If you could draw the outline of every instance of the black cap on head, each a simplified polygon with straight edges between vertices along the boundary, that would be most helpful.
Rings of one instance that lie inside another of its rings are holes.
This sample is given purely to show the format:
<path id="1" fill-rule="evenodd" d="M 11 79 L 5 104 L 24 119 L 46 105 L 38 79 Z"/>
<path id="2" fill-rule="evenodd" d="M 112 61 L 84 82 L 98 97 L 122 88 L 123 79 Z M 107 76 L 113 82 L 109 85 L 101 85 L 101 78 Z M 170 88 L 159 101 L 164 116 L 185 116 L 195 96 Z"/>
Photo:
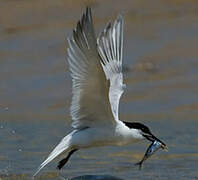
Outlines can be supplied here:
<path id="1" fill-rule="evenodd" d="M 136 129 L 140 130 L 145 133 L 147 134 L 151 134 L 151 133 L 148 127 L 143 124 L 136 122 L 125 122 L 123 121 L 124 124 L 131 129 Z"/>
<path id="2" fill-rule="evenodd" d="M 143 136 L 148 140 L 152 142 L 157 141 L 161 143 L 162 144 L 162 148 L 166 150 L 167 150 L 167 146 L 164 144 L 166 143 L 164 143 L 152 134 L 149 128 L 143 124 L 136 122 L 124 122 L 123 120 L 123 122 L 128 128 L 132 129 L 136 129 L 141 131 L 142 132 L 142 136 Z"/>

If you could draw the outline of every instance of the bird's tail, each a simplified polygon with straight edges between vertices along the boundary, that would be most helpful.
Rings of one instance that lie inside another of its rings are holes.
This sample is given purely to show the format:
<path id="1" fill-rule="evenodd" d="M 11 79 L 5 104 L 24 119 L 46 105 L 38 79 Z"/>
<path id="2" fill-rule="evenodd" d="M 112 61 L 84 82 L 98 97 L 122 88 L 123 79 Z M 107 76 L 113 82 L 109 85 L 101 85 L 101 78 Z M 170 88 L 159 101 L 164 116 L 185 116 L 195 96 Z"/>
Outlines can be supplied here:
<path id="1" fill-rule="evenodd" d="M 70 141 L 72 137 L 72 135 L 76 132 L 74 131 L 72 132 L 62 139 L 61 141 L 49 155 L 45 161 L 39 166 L 36 172 L 33 176 L 34 177 L 39 173 L 42 168 L 43 168 L 50 162 L 62 153 L 71 150 Z"/>

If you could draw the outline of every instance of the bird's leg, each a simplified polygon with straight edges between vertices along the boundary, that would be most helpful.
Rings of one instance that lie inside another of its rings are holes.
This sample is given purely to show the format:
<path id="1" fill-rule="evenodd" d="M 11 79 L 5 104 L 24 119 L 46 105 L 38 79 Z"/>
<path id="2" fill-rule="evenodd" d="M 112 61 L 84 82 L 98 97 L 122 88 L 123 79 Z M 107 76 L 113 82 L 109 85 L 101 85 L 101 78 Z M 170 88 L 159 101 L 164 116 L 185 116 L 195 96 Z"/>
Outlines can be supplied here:
<path id="1" fill-rule="evenodd" d="M 58 169 L 60 170 L 67 162 L 72 154 L 79 149 L 74 149 L 70 151 L 66 158 L 65 158 L 60 161 L 59 162 L 57 168 Z"/>

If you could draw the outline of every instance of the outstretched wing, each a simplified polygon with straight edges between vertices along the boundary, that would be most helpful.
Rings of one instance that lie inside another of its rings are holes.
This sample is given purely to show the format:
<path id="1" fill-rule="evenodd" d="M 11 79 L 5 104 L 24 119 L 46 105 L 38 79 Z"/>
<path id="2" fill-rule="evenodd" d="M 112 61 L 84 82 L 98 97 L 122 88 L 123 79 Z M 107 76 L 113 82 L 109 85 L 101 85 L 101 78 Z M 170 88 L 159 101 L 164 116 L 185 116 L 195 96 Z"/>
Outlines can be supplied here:
<path id="1" fill-rule="evenodd" d="M 68 60 L 72 78 L 72 91 L 73 95 L 72 100 L 70 111 L 71 116 L 73 121 L 72 125 L 74 128 L 78 128 L 98 126 L 100 124 L 104 125 L 106 123 L 115 123 L 110 104 L 108 96 L 109 88 L 109 82 L 106 80 L 104 72 L 100 63 L 101 59 L 98 53 L 96 40 L 92 20 L 91 9 L 87 8 L 81 19 L 78 23 L 76 28 L 73 32 L 72 37 L 68 40 L 69 44 L 68 53 Z"/>
<path id="2" fill-rule="evenodd" d="M 115 120 L 119 120 L 118 112 L 119 108 L 119 104 L 120 98 L 124 90 L 125 85 L 123 84 L 122 63 L 123 40 L 123 19 L 121 15 L 120 15 L 111 26 L 110 22 L 100 35 L 97 40 L 98 47 L 99 53 L 102 59 L 101 63 L 107 79 L 110 80 L 109 98 L 111 106 L 111 107 Z"/>

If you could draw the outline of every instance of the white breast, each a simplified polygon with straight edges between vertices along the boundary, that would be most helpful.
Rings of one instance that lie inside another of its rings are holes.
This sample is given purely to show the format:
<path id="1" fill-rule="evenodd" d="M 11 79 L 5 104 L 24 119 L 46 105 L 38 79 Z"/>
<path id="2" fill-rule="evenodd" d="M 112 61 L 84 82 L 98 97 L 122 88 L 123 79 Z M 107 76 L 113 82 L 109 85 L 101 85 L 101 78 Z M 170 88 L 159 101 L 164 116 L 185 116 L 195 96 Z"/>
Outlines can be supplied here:
<path id="1" fill-rule="evenodd" d="M 123 145 L 137 142 L 143 139 L 142 135 L 138 132 L 140 131 L 136 129 L 131 129 L 127 127 L 124 123 L 120 121 L 119 125 L 118 123 L 117 125 L 115 133 L 116 132 L 117 139 L 119 139 L 119 145 Z"/>
<path id="2" fill-rule="evenodd" d="M 130 129 L 121 122 L 122 123 L 119 123 L 115 126 L 109 125 L 111 126 L 102 126 L 89 128 L 82 130 L 79 131 L 75 133 L 74 134 L 71 142 L 73 146 L 80 148 L 86 148 L 99 146 L 116 145 L 122 145 L 132 143 L 134 143 L 142 139 L 142 137 L 136 129 Z"/>

